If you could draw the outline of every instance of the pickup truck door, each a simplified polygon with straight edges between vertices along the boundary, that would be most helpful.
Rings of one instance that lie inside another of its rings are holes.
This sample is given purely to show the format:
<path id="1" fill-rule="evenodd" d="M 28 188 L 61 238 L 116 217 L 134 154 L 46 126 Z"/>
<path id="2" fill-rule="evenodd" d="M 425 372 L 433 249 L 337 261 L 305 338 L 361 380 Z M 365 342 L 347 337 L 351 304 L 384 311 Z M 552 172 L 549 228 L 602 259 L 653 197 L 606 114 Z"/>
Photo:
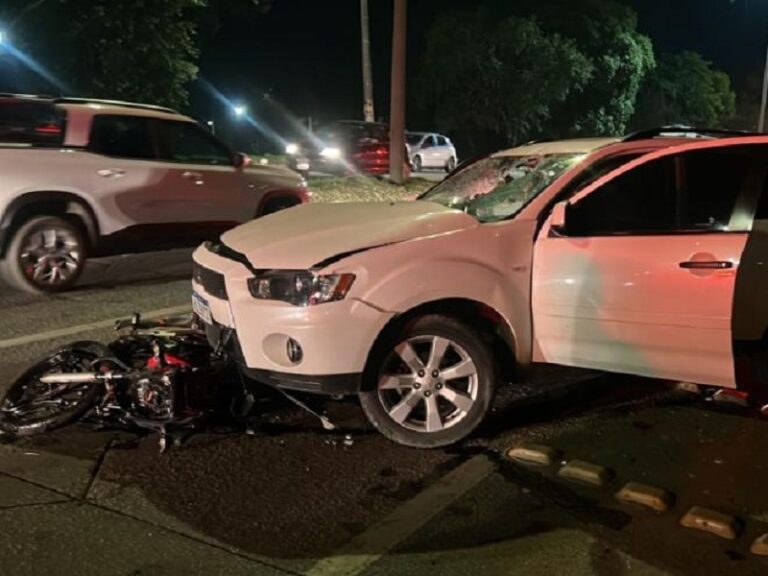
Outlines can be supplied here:
<path id="1" fill-rule="evenodd" d="M 563 229 L 552 229 L 550 216 L 540 231 L 534 250 L 532 301 L 535 360 L 730 387 L 736 385 L 732 340 L 732 319 L 736 276 L 751 225 L 756 203 L 765 178 L 765 151 L 759 146 L 729 146 L 719 142 L 710 142 L 676 154 L 665 151 L 649 154 L 605 176 L 572 197 Z"/>
<path id="2" fill-rule="evenodd" d="M 170 195 L 174 203 L 174 222 L 205 223 L 225 229 L 253 218 L 257 212 L 253 194 L 249 194 L 247 182 L 242 168 L 235 165 L 235 155 L 206 130 L 194 122 L 172 121 L 160 121 L 158 130 L 161 147 L 161 160 L 168 171 L 169 188 L 174 192 Z"/>

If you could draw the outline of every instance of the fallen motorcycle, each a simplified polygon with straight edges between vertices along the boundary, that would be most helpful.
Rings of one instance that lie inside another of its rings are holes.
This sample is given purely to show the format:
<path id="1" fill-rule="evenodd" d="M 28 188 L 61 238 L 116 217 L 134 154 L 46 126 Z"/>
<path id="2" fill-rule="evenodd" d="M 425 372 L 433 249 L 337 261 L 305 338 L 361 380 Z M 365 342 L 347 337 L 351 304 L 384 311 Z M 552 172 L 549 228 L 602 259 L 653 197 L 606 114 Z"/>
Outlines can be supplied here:
<path id="1" fill-rule="evenodd" d="M 195 323 L 191 315 L 158 321 L 143 321 L 137 313 L 131 320 L 118 322 L 116 330 L 128 331 L 107 345 L 91 341 L 76 342 L 60 349 L 36 363 L 15 380 L 0 399 L 0 431 L 15 436 L 40 434 L 84 418 L 104 424 L 128 426 L 159 432 L 161 450 L 165 449 L 170 435 L 177 431 L 189 430 L 213 418 L 244 418 L 254 405 L 254 384 L 242 378 L 228 361 L 225 341 L 215 350 L 210 348 L 204 332 Z"/>

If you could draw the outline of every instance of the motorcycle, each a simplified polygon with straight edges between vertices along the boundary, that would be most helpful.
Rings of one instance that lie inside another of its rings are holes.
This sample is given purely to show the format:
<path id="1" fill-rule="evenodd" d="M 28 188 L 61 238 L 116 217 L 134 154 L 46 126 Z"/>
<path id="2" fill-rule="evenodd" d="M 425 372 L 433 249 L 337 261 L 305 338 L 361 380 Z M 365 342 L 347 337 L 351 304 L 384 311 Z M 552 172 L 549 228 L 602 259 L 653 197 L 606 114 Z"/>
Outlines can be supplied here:
<path id="1" fill-rule="evenodd" d="M 254 404 L 254 384 L 241 378 L 228 359 L 225 337 L 214 350 L 209 346 L 205 333 L 190 315 L 157 321 L 143 321 L 137 313 L 131 320 L 117 322 L 116 331 L 128 331 L 107 345 L 92 341 L 75 342 L 60 349 L 37 362 L 16 379 L 0 398 L 0 432 L 19 437 L 44 433 L 81 419 L 93 420 L 103 425 L 115 425 L 155 431 L 160 435 L 160 450 L 165 451 L 171 434 L 192 429 L 216 418 L 241 419 L 248 415 Z"/>

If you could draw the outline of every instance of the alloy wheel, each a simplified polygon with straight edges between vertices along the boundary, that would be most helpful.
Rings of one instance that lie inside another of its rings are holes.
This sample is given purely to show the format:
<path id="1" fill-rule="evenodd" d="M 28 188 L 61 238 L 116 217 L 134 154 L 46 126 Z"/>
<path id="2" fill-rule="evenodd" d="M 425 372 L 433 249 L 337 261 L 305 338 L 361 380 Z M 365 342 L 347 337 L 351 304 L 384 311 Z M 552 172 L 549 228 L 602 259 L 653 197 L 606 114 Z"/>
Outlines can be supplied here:
<path id="1" fill-rule="evenodd" d="M 70 229 L 49 226 L 41 229 L 32 230 L 23 240 L 19 258 L 23 273 L 30 282 L 38 286 L 51 287 L 67 284 L 78 274 L 82 264 L 83 254 L 79 239 Z"/>
<path id="2" fill-rule="evenodd" d="M 380 402 L 391 419 L 403 427 L 414 431 L 433 433 L 451 428 L 463 420 L 471 410 L 478 398 L 478 370 L 473 360 L 464 348 L 450 339 L 437 336 L 415 336 L 398 344 L 386 360 L 378 382 L 378 394 Z"/>

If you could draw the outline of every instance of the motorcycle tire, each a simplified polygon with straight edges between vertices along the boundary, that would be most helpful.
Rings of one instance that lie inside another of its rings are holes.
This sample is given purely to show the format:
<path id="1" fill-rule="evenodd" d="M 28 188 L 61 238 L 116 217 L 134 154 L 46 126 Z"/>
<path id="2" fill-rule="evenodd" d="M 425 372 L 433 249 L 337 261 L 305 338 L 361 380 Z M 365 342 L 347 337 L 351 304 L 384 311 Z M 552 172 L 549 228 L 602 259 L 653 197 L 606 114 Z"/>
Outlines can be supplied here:
<path id="1" fill-rule="evenodd" d="M 63 394 L 75 394 L 75 400 L 67 400 L 68 404 L 50 413 L 38 415 L 18 415 L 20 403 L 27 390 L 31 386 L 46 387 L 38 381 L 42 375 L 55 370 L 76 371 L 77 369 L 88 370 L 93 361 L 111 355 L 109 349 L 97 342 L 78 342 L 60 349 L 37 362 L 25 371 L 5 390 L 0 395 L 0 432 L 17 437 L 37 435 L 62 427 L 79 419 L 93 406 L 101 387 L 98 383 L 64 387 L 57 391 Z"/>

